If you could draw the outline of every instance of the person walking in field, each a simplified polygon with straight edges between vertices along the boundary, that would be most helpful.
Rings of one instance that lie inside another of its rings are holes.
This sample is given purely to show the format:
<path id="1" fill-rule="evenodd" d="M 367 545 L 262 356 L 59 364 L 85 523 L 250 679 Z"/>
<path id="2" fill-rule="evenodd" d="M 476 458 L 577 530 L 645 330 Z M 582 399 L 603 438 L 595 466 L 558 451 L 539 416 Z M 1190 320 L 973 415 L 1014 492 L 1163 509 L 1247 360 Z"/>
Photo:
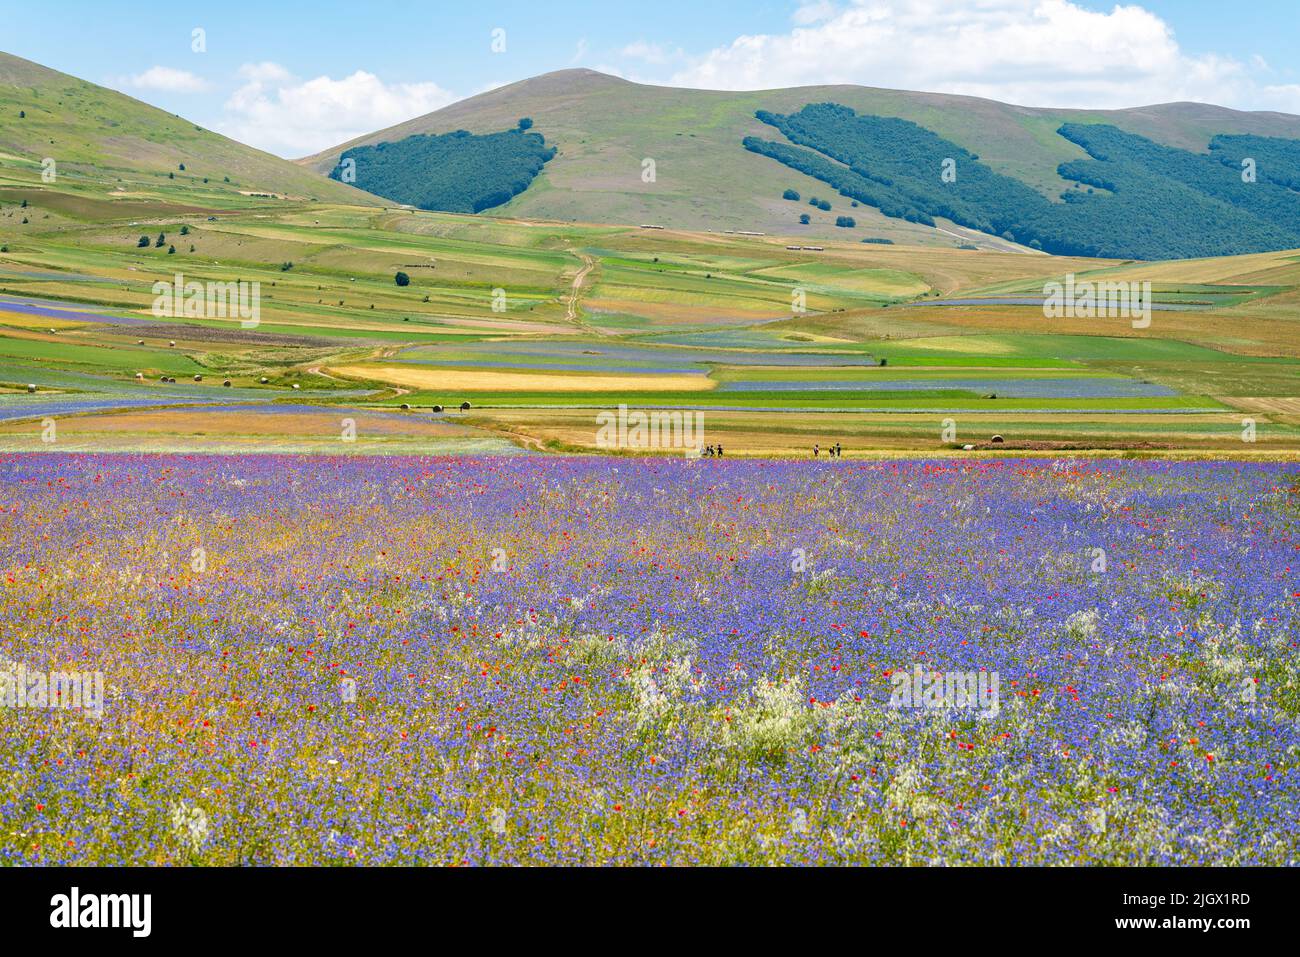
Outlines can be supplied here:
<path id="1" fill-rule="evenodd" d="M 819 456 L 819 445 L 815 444 L 813 447 L 813 453 L 815 459 Z"/>

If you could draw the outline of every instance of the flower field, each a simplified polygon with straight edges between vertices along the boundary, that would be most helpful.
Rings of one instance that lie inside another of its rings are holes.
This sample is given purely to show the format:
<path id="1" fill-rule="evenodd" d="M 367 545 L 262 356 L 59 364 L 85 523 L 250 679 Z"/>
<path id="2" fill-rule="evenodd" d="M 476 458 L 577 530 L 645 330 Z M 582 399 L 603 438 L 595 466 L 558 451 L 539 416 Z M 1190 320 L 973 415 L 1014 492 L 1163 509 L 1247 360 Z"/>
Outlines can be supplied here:
<path id="1" fill-rule="evenodd" d="M 102 710 L 9 702 L 1 708 L 0 863 L 81 864 L 834 864 L 1296 864 L 1300 816 L 1300 468 L 1282 464 L 1043 460 L 822 462 L 570 458 L 8 455 L 0 459 L 0 672 L 103 672 Z M 921 672 L 997 675 L 997 708 L 901 706 L 890 696 L 899 673 Z"/>

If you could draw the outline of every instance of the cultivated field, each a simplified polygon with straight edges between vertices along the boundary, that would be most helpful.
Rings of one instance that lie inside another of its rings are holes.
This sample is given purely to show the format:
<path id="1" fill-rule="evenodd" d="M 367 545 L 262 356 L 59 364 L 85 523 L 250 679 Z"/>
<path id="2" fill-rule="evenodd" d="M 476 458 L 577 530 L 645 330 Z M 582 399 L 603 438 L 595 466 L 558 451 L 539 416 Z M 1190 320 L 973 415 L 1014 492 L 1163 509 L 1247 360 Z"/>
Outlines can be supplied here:
<path id="1" fill-rule="evenodd" d="M 528 449 L 594 450 L 599 412 L 619 406 L 705 411 L 705 432 L 739 454 L 806 454 L 813 442 L 842 442 L 852 454 L 902 449 L 941 452 L 1003 439 L 1003 449 L 1290 452 L 1300 446 L 1300 339 L 1293 316 L 1300 299 L 1300 255 L 1280 253 L 1191 262 L 1127 264 L 992 252 L 828 242 L 821 251 L 791 250 L 780 239 L 577 224 L 540 223 L 295 201 L 266 201 L 255 211 L 211 205 L 222 197 L 195 192 L 193 212 L 179 213 L 177 203 L 140 199 L 116 217 L 113 198 L 81 210 L 68 204 L 91 184 L 33 185 L 31 172 L 0 166 L 8 186 L 0 223 L 0 449 L 42 448 L 43 422 L 53 417 L 64 434 L 99 434 L 105 448 L 147 448 L 172 410 L 240 405 L 251 419 L 278 404 L 314 404 L 325 412 L 317 444 L 328 449 L 347 408 L 407 412 L 415 440 L 443 408 L 472 407 L 458 422 Z M 1070 274 L 1097 281 L 1151 281 L 1156 306 L 1147 329 L 1118 318 L 1046 319 L 1041 304 L 1044 284 Z M 237 318 L 154 314 L 155 282 L 259 283 L 260 316 L 252 329 Z M 276 415 L 247 434 L 263 437 L 287 420 Z M 413 451 L 453 451 L 432 440 Z M 258 447 L 229 435 L 225 448 Z"/>

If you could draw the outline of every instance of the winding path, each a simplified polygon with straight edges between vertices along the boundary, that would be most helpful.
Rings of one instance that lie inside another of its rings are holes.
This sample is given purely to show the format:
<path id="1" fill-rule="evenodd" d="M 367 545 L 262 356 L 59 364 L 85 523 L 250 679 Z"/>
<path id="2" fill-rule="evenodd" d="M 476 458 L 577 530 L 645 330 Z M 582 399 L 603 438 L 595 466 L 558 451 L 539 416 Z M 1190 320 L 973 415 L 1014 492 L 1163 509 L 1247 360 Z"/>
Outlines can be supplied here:
<path id="1" fill-rule="evenodd" d="M 605 335 L 599 330 L 594 328 L 580 318 L 580 300 L 583 287 L 588 276 L 597 265 L 596 259 L 587 253 L 574 253 L 582 260 L 583 266 L 575 275 L 572 282 L 572 287 L 567 301 L 566 320 L 593 336 L 601 336 Z"/>

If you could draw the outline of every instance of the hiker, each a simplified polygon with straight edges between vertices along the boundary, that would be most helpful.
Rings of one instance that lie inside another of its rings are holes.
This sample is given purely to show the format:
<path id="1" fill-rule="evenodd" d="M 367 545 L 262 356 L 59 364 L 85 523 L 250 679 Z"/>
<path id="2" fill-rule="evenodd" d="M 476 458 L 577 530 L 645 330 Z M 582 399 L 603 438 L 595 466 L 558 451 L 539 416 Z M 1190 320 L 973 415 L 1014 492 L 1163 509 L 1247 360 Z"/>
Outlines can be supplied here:
<path id="1" fill-rule="evenodd" d="M 723 447 L 719 444 L 717 447 L 717 453 L 718 457 L 723 457 Z"/>
<path id="2" fill-rule="evenodd" d="M 813 448 L 813 453 L 815 459 L 819 456 L 819 445 L 815 444 Z"/>
<path id="3" fill-rule="evenodd" d="M 842 458 L 842 449 L 840 443 L 837 442 L 835 446 L 835 458 Z"/>

